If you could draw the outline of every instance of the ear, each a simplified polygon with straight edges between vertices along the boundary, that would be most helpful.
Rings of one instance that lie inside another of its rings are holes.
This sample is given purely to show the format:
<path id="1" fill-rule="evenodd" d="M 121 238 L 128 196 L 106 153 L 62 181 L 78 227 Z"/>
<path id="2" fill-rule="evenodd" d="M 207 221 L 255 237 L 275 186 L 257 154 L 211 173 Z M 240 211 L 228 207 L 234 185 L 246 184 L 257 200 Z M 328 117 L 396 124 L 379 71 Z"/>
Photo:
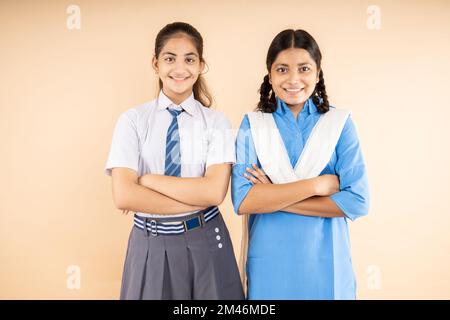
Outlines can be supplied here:
<path id="1" fill-rule="evenodd" d="M 200 67 L 199 74 L 202 74 L 204 70 L 205 66 L 205 61 L 203 60 L 201 61 L 200 62 Z"/>
<path id="2" fill-rule="evenodd" d="M 158 61 L 156 57 L 157 56 L 153 56 L 152 61 L 152 66 L 156 74 L 158 74 L 159 69 L 158 66 Z"/>
<path id="3" fill-rule="evenodd" d="M 320 68 L 317 73 L 316 84 L 320 81 L 320 70 L 321 72 Z"/>
<path id="4" fill-rule="evenodd" d="M 269 78 L 269 82 L 272 86 L 271 76 L 270 73 L 268 74 Z"/>

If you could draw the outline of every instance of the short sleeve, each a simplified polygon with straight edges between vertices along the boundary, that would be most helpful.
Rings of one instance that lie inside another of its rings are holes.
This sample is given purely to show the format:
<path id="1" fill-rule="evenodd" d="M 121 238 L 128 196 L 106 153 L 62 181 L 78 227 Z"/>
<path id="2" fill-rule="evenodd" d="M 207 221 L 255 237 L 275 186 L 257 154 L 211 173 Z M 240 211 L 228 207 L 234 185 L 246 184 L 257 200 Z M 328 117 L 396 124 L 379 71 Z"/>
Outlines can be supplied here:
<path id="1" fill-rule="evenodd" d="M 335 166 L 335 170 L 340 182 L 340 192 L 331 195 L 331 198 L 347 217 L 353 221 L 357 218 L 368 214 L 369 206 L 369 189 L 366 169 L 356 129 L 350 116 L 345 125 L 338 142 L 336 148 L 337 161 Z"/>
<path id="2" fill-rule="evenodd" d="M 119 115 L 114 131 L 109 154 L 105 168 L 105 173 L 111 176 L 112 168 L 117 167 L 124 167 L 132 169 L 138 172 L 139 152 L 138 142 L 139 142 L 136 124 L 137 122 L 135 110 L 131 109 Z"/>
<path id="3" fill-rule="evenodd" d="M 231 186 L 231 194 L 234 211 L 237 213 L 242 202 L 245 198 L 253 185 L 251 181 L 247 180 L 244 176 L 247 167 L 251 167 L 251 164 L 257 164 L 260 168 L 261 166 L 258 160 L 256 151 L 251 133 L 249 120 L 247 114 L 243 120 L 239 129 L 236 140 L 236 162 L 232 169 Z"/>
<path id="4" fill-rule="evenodd" d="M 220 112 L 216 111 L 215 118 L 212 126 L 208 131 L 208 143 L 206 159 L 206 168 L 212 164 L 229 163 L 235 163 L 235 153 L 234 136 L 230 122 L 224 114 Z"/>

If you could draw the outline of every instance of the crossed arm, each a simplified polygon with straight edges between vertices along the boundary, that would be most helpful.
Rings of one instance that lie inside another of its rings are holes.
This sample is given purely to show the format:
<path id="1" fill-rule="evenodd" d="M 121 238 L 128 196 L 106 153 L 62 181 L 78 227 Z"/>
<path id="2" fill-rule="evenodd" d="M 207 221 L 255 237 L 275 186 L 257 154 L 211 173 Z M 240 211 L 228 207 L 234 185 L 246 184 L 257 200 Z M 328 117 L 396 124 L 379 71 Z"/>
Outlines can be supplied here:
<path id="1" fill-rule="evenodd" d="M 203 177 L 188 178 L 149 174 L 139 177 L 134 170 L 126 168 L 115 168 L 112 170 L 113 192 L 113 197 L 116 207 L 124 212 L 135 211 L 147 213 L 166 214 L 175 214 L 204 209 L 204 208 L 222 203 L 228 189 L 229 181 L 231 170 L 231 164 L 222 163 L 208 166 Z"/>
<path id="2" fill-rule="evenodd" d="M 138 177 L 136 171 L 126 168 L 116 168 L 112 169 L 113 197 L 116 207 L 124 212 L 133 211 L 162 214 L 175 214 L 199 210 L 222 203 L 228 188 L 231 169 L 231 164 L 216 164 L 208 167 L 204 177 L 187 178 L 150 174 Z M 338 191 L 338 183 L 332 182 L 335 176 L 327 175 L 315 178 L 284 184 L 272 184 L 268 178 L 261 169 L 254 165 L 244 176 L 254 184 L 239 208 L 239 214 L 254 213 L 266 213 L 280 210 L 310 216 L 333 217 L 344 217 L 343 213 L 328 196 Z"/>
<path id="3" fill-rule="evenodd" d="M 346 217 L 342 211 L 329 196 L 330 195 L 339 191 L 339 182 L 336 176 L 332 175 L 324 175 L 316 178 L 297 181 L 292 183 L 282 184 L 273 184 L 263 171 L 253 163 L 252 168 L 247 168 L 248 173 L 244 173 L 244 177 L 254 184 L 239 207 L 238 214 L 259 213 L 267 213 L 275 211 L 284 211 L 302 215 L 325 217 Z"/>

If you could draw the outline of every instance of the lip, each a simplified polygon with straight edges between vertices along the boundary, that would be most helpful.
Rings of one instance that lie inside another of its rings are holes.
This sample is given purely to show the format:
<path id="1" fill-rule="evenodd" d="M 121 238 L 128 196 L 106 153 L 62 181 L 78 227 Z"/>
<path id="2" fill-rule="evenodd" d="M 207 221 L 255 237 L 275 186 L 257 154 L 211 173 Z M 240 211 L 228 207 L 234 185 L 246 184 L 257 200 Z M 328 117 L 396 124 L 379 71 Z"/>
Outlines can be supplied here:
<path id="1" fill-rule="evenodd" d="M 284 92 L 289 95 L 295 95 L 303 91 L 305 89 L 303 88 L 283 88 Z"/>
<path id="2" fill-rule="evenodd" d="M 169 78 L 178 83 L 180 83 L 190 78 L 190 76 L 186 77 L 177 77 L 169 76 Z"/>

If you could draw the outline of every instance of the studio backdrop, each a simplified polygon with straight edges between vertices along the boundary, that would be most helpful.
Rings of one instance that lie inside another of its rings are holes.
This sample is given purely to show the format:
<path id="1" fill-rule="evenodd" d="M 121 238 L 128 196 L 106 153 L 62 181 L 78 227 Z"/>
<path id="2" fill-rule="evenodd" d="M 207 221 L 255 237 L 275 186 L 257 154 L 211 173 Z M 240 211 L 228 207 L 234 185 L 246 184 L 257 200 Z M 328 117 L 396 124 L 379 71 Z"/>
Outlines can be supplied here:
<path id="1" fill-rule="evenodd" d="M 189 22 L 202 33 L 209 70 L 205 76 L 214 98 L 213 109 L 225 112 L 236 131 L 245 113 L 253 110 L 259 100 L 258 89 L 266 73 L 265 58 L 270 42 L 277 33 L 287 28 L 304 29 L 313 35 L 322 50 L 324 76 L 329 99 L 333 106 L 351 110 L 363 151 L 369 177 L 371 204 L 369 215 L 350 224 L 353 263 L 358 285 L 358 299 L 450 299 L 450 152 L 448 147 L 450 110 L 447 94 L 450 65 L 450 1 L 300 1 L 117 1 L 19 1 L 1 0 L 0 5 L 0 171 L 0 299 L 118 299 L 129 232 L 132 227 L 132 214 L 125 216 L 113 204 L 111 178 L 103 173 L 118 115 L 128 109 L 154 99 L 157 93 L 157 79 L 151 66 L 155 35 L 164 25 L 176 21 Z M 234 214 L 229 193 L 220 207 L 231 234 L 235 253 L 238 258 L 241 238 L 241 217 Z"/>

